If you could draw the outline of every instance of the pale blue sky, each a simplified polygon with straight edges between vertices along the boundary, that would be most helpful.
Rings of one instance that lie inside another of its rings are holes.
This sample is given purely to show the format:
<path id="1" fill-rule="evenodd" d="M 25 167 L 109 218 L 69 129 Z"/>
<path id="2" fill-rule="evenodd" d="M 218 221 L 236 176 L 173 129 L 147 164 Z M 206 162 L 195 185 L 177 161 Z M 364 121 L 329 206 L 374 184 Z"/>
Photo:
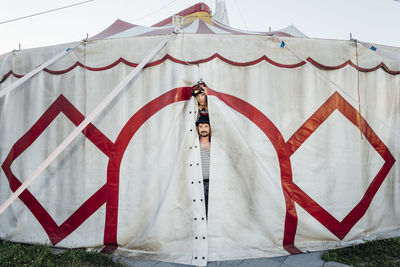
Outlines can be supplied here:
<path id="1" fill-rule="evenodd" d="M 267 31 L 269 27 L 276 30 L 293 24 L 310 37 L 333 39 L 348 39 L 351 31 L 354 38 L 365 41 L 400 47 L 400 2 L 392 0 L 247 0 L 226 0 L 231 26 L 242 29 L 261 31 Z M 104 29 L 118 18 L 136 24 L 151 25 L 200 1 L 192 0 L 148 0 L 144 1 L 132 0 L 96 0 L 91 2 L 59 11 L 0 25 L 1 40 L 0 45 L 0 54 L 17 48 L 20 42 L 23 49 L 82 40 L 88 32 L 90 37 Z M 84 0 L 39 0 L 35 1 L 27 0 L 2 0 L 0 12 L 0 22 L 80 2 Z M 214 0 L 203 1 L 214 10 Z M 159 8 L 168 5 L 161 10 Z"/>

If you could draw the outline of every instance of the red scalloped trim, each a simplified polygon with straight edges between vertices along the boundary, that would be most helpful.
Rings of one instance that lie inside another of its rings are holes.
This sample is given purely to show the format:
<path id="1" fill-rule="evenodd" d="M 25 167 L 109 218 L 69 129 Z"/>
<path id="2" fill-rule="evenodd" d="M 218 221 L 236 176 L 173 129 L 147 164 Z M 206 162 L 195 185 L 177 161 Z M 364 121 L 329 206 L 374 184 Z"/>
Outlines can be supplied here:
<path id="1" fill-rule="evenodd" d="M 243 67 L 255 65 L 263 61 L 265 61 L 275 66 L 282 68 L 296 68 L 305 65 L 305 61 L 293 64 L 282 64 L 272 60 L 265 55 L 255 60 L 246 62 L 239 62 L 230 60 L 216 53 L 209 57 L 193 61 L 184 61 L 167 54 L 161 59 L 148 63 L 144 68 L 155 66 L 160 64 L 167 60 L 173 61 L 173 62 L 184 65 L 205 63 L 217 58 L 231 65 Z M 382 62 L 373 68 L 363 68 L 356 65 L 349 60 L 340 65 L 334 66 L 329 66 L 321 64 L 309 57 L 308 56 L 307 61 L 316 67 L 325 70 L 337 70 L 349 65 L 362 72 L 371 72 L 381 68 L 390 75 L 399 75 L 400 71 L 393 71 Z M 44 71 L 51 74 L 58 75 L 66 73 L 74 69 L 78 66 L 91 71 L 101 71 L 110 69 L 121 63 L 125 64 L 132 67 L 136 67 L 139 64 L 128 61 L 122 57 L 115 61 L 115 62 L 103 67 L 92 67 L 84 65 L 78 61 L 71 66 L 63 70 L 51 70 L 45 67 Z M 3 75 L 3 78 L 0 80 L 0 84 L 6 80 L 11 75 L 17 78 L 23 77 L 24 75 L 15 74 L 11 69 L 7 74 Z"/>
<path id="2" fill-rule="evenodd" d="M 350 60 L 348 60 L 342 64 L 341 65 L 333 66 L 327 66 L 319 63 L 314 60 L 310 57 L 309 56 L 306 60 L 315 66 L 321 69 L 328 70 L 335 70 L 340 69 L 348 65 L 352 66 L 354 68 L 359 71 L 364 72 L 371 72 L 381 68 L 386 72 L 393 75 L 397 75 L 400 74 L 400 71 L 395 71 L 391 70 L 382 62 L 376 66 L 372 68 L 364 68 L 360 67 L 355 64 Z"/>
<path id="3" fill-rule="evenodd" d="M 9 72 L 4 75 L 3 76 L 3 77 L 0 81 L 0 83 L 4 82 L 10 75 L 12 75 L 17 78 L 21 78 L 25 75 L 21 75 L 15 74 L 11 69 Z"/>

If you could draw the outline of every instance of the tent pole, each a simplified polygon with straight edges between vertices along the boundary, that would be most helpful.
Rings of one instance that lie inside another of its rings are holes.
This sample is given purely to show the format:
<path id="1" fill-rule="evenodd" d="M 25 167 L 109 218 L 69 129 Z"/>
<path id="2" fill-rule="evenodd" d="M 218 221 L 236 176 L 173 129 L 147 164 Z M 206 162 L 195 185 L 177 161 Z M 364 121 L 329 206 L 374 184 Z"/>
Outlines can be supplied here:
<path id="1" fill-rule="evenodd" d="M 170 34 L 167 38 L 160 42 L 140 63 L 134 70 L 130 72 L 128 76 L 123 79 L 100 103 L 68 136 L 50 155 L 47 159 L 42 162 L 41 164 L 25 182 L 4 202 L 0 208 L 0 214 L 2 214 L 9 205 L 18 198 L 21 193 L 40 175 L 75 138 L 80 134 L 82 130 L 96 118 L 96 116 L 100 114 L 125 87 L 132 79 L 136 77 L 147 63 L 162 49 L 171 38 L 174 34 Z"/>

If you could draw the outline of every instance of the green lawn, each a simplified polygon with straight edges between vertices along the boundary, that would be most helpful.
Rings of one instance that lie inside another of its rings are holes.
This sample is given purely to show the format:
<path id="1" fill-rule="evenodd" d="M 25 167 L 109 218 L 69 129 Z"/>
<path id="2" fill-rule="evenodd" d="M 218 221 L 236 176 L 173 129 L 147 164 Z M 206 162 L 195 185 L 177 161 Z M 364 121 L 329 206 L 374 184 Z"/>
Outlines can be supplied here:
<path id="1" fill-rule="evenodd" d="M 332 250 L 327 251 L 322 254 L 322 259 L 326 261 L 333 261 L 342 263 L 354 266 L 375 266 L 379 267 L 394 266 L 400 266 L 400 237 L 385 240 L 375 241 L 370 241 L 360 245 Z"/>
<path id="2" fill-rule="evenodd" d="M 75 249 L 65 250 L 65 252 L 54 254 L 49 246 L 37 245 L 29 245 L 0 240 L 0 266 L 31 266 L 35 266 L 39 267 L 46 266 L 71 266 L 80 267 L 85 266 L 90 267 L 99 266 L 122 267 L 127 265 L 117 262 L 113 262 L 112 257 L 108 255 L 100 254 L 96 252 L 88 252 L 84 249 Z"/>
<path id="3" fill-rule="evenodd" d="M 29 245 L 0 240 L 0 266 L 41 266 L 71 266 L 80 267 L 85 266 L 92 267 L 99 266 L 122 267 L 127 265 L 120 262 L 113 262 L 112 257 L 108 255 L 100 254 L 96 252 L 88 252 L 84 249 L 71 249 L 61 253 L 54 254 L 50 246 L 36 245 Z M 385 240 L 368 242 L 355 246 L 326 251 L 322 254 L 322 259 L 326 261 L 333 261 L 355 266 L 375 266 L 379 267 L 400 266 L 400 238 L 392 238 Z"/>

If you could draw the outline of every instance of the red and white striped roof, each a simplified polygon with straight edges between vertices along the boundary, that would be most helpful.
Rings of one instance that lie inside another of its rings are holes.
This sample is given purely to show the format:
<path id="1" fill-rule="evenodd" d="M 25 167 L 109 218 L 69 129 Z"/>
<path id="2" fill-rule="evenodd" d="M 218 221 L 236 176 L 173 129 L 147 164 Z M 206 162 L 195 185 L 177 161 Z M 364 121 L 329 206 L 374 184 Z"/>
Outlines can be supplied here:
<path id="1" fill-rule="evenodd" d="M 190 34 L 218 34 L 241 35 L 263 35 L 270 36 L 275 35 L 287 37 L 308 37 L 292 25 L 279 31 L 263 32 L 246 31 L 230 27 L 219 22 L 212 17 L 209 7 L 205 3 L 198 3 L 176 14 L 184 17 L 185 21 L 181 28 L 181 33 Z M 106 39 L 121 38 L 141 36 L 149 36 L 169 34 L 175 31 L 175 27 L 172 23 L 172 16 L 151 26 L 144 26 L 132 24 L 118 19 L 106 29 L 95 36 L 91 39 Z"/>

